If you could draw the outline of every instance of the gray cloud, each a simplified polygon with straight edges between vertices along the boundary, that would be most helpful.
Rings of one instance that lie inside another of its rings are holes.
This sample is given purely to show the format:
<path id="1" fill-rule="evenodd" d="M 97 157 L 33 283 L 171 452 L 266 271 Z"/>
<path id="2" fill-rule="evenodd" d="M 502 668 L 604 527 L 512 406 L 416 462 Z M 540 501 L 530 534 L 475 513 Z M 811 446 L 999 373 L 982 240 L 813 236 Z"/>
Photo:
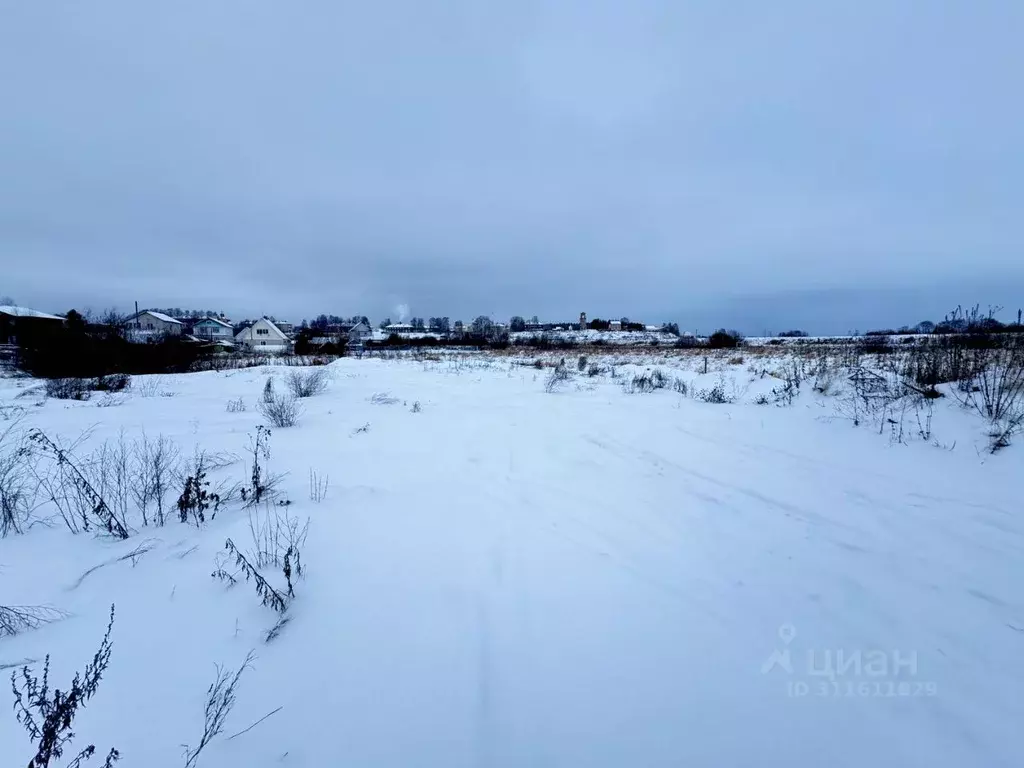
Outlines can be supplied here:
<path id="1" fill-rule="evenodd" d="M 749 332 L 800 324 L 826 332 L 942 314 L 953 300 L 1012 303 L 1024 287 L 1022 110 L 1014 90 L 1024 59 L 1018 41 L 1024 10 L 1017 2 L 799 1 L 686 4 L 677 2 L 331 2 L 183 1 L 161 9 L 123 0 L 92 3 L 6 3 L 0 28 L 3 116 L 0 139 L 0 247 L 4 263 L 1 292 L 43 309 L 140 304 L 220 308 L 240 316 L 266 312 L 297 319 L 324 311 L 382 317 L 404 302 L 415 315 L 591 314 L 679 320 L 685 326 L 746 325 Z"/>

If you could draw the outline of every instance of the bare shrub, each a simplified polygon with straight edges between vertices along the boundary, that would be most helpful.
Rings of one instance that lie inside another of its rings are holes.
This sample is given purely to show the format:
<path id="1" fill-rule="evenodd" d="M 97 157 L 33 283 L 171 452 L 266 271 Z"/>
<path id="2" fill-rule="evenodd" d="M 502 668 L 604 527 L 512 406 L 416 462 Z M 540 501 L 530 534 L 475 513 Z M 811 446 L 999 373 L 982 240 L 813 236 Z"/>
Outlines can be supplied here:
<path id="1" fill-rule="evenodd" d="M 107 440 L 83 460 L 83 470 L 98 493 L 107 503 L 112 514 L 127 528 L 132 496 L 132 487 L 135 483 L 134 467 L 131 443 L 127 442 L 123 428 L 119 433 L 117 440 Z"/>
<path id="2" fill-rule="evenodd" d="M 290 514 L 286 508 L 266 504 L 262 510 L 249 509 L 249 526 L 253 547 L 248 553 L 250 561 L 258 568 L 275 567 L 285 569 L 289 593 L 292 592 L 292 575 L 299 577 L 303 576 L 302 553 L 308 534 L 310 519 L 302 520 Z"/>
<path id="3" fill-rule="evenodd" d="M 207 699 L 204 711 L 204 731 L 195 749 L 185 746 L 185 768 L 194 768 L 200 755 L 213 739 L 222 733 L 226 721 L 236 702 L 236 693 L 242 674 L 251 667 L 255 655 L 250 651 L 240 667 L 232 674 L 220 665 L 216 665 L 216 678 L 207 691 Z"/>
<path id="4" fill-rule="evenodd" d="M 37 489 L 29 483 L 33 473 L 33 455 L 25 435 L 20 428 L 20 418 L 12 421 L 0 430 L 0 537 L 4 537 L 11 533 L 20 533 L 29 517 L 33 505 Z"/>
<path id="5" fill-rule="evenodd" d="M 51 398 L 84 401 L 89 399 L 91 395 L 88 381 L 80 378 L 59 378 L 47 380 L 45 387 L 46 396 Z"/>
<path id="6" fill-rule="evenodd" d="M 316 503 L 320 503 L 326 498 L 329 485 L 329 477 L 325 475 L 322 476 L 310 467 L 309 474 L 309 496 L 310 500 Z"/>
<path id="7" fill-rule="evenodd" d="M 596 364 L 591 364 L 587 371 L 587 376 L 593 378 L 599 376 L 602 372 L 602 368 Z"/>
<path id="8" fill-rule="evenodd" d="M 586 356 L 581 355 L 578 360 L 577 366 L 577 370 L 582 373 L 587 369 L 588 361 Z"/>
<path id="9" fill-rule="evenodd" d="M 25 408 L 19 405 L 0 405 L 0 421 L 12 421 L 16 422 L 21 420 L 24 416 L 26 412 Z"/>
<path id="10" fill-rule="evenodd" d="M 393 397 L 389 392 L 382 392 L 371 395 L 370 402 L 377 405 L 392 405 L 396 404 L 400 401 L 397 397 Z"/>
<path id="11" fill-rule="evenodd" d="M 275 395 L 274 382 L 272 377 L 268 377 L 265 383 L 262 393 L 262 401 L 265 403 L 272 403 L 275 399 Z"/>
<path id="12" fill-rule="evenodd" d="M 918 426 L 918 434 L 922 440 L 929 441 L 932 436 L 932 423 L 934 408 L 934 398 L 923 396 L 918 396 L 914 401 L 915 415 Z"/>
<path id="13" fill-rule="evenodd" d="M 12 672 L 11 679 L 16 720 L 24 727 L 33 742 L 36 754 L 28 761 L 28 768 L 47 768 L 53 761 L 62 757 L 64 750 L 74 737 L 73 722 L 78 712 L 96 693 L 103 674 L 109 665 L 112 647 L 110 639 L 114 618 L 114 608 L 112 605 L 108 626 L 99 648 L 81 674 L 76 674 L 68 688 L 51 690 L 49 683 L 50 656 L 46 656 L 41 677 L 36 677 L 27 666 L 23 667 L 20 675 Z M 95 754 L 95 745 L 89 745 L 74 758 L 69 765 L 76 768 Z M 109 768 L 121 757 L 116 749 L 111 749 L 102 765 Z"/>
<path id="14" fill-rule="evenodd" d="M 221 500 L 218 494 L 209 490 L 210 483 L 206 478 L 207 470 L 205 453 L 197 450 L 185 474 L 182 484 L 182 490 L 177 501 L 176 505 L 180 522 L 187 523 L 191 520 L 197 527 L 201 527 L 206 521 L 207 513 L 212 508 L 209 517 L 213 520 L 219 508 Z"/>
<path id="15" fill-rule="evenodd" d="M 252 456 L 252 464 L 250 476 L 250 484 L 240 488 L 240 496 L 247 506 L 255 506 L 265 499 L 274 496 L 282 476 L 269 473 L 270 447 L 271 432 L 266 426 L 259 425 L 254 436 L 250 434 L 250 445 L 248 450 Z"/>
<path id="16" fill-rule="evenodd" d="M 67 617 L 67 613 L 48 606 L 6 606 L 0 605 L 0 638 L 7 636 L 13 636 L 25 631 L 33 630 L 42 626 Z"/>
<path id="17" fill-rule="evenodd" d="M 550 393 L 556 392 L 561 386 L 571 380 L 572 376 L 562 360 L 556 367 L 552 369 L 545 383 L 545 392 Z"/>
<path id="18" fill-rule="evenodd" d="M 269 644 L 276 640 L 286 625 L 291 622 L 291 617 L 286 614 L 282 614 L 272 628 L 265 633 L 264 638 L 264 643 Z"/>
<path id="19" fill-rule="evenodd" d="M 238 574 L 244 575 L 246 581 L 253 580 L 255 584 L 257 594 L 263 604 L 282 614 L 286 611 L 288 604 L 288 595 L 282 593 L 271 585 L 259 572 L 258 568 L 249 561 L 236 546 L 231 539 L 227 539 L 225 544 L 226 556 L 222 555 L 222 558 L 213 572 L 213 576 L 232 585 L 236 584 Z M 239 570 L 232 575 L 226 567 L 233 557 L 235 566 Z"/>
<path id="20" fill-rule="evenodd" d="M 229 413 L 237 413 L 246 411 L 246 406 L 244 400 L 241 398 L 231 400 L 227 401 L 226 410 Z"/>
<path id="21" fill-rule="evenodd" d="M 51 439 L 39 429 L 32 429 L 27 436 L 32 443 L 34 449 L 50 459 L 50 472 L 40 479 L 40 484 L 57 508 L 69 529 L 73 532 L 90 529 L 91 524 L 97 523 L 111 534 L 125 540 L 130 536 L 126 525 L 114 512 L 76 463 L 72 452 L 77 442 L 70 447 L 65 447 Z M 79 439 L 84 440 L 86 435 Z"/>
<path id="22" fill-rule="evenodd" d="M 678 377 L 674 377 L 672 387 L 673 391 L 681 395 L 686 396 L 688 393 L 688 387 L 685 381 Z"/>
<path id="23" fill-rule="evenodd" d="M 326 390 L 329 380 L 328 369 L 319 366 L 313 370 L 304 372 L 299 370 L 291 371 L 286 380 L 290 390 L 295 398 L 307 398 L 321 393 Z"/>
<path id="24" fill-rule="evenodd" d="M 818 369 L 813 386 L 814 391 L 826 396 L 832 394 L 834 389 L 835 383 L 838 376 L 836 371 L 829 369 Z"/>
<path id="25" fill-rule="evenodd" d="M 265 397 L 258 405 L 258 409 L 261 414 L 273 427 L 280 428 L 292 427 L 296 424 L 301 411 L 301 405 L 296 397 L 286 394 L 272 394 L 268 401 Z"/>
<path id="26" fill-rule="evenodd" d="M 149 510 L 152 505 L 154 514 L 153 523 L 162 527 L 166 521 L 165 498 L 174 478 L 180 474 L 180 450 L 174 442 L 163 435 L 151 441 L 144 431 L 141 439 L 136 441 L 134 447 L 133 481 L 131 492 L 137 508 L 142 515 L 143 525 L 149 525 Z"/>
<path id="27" fill-rule="evenodd" d="M 961 387 L 956 395 L 962 404 L 972 408 L 989 422 L 990 452 L 995 452 L 1009 445 L 1012 437 L 1024 427 L 1024 342 L 1015 339 L 999 349 L 971 349 L 971 366 L 973 374 L 965 387 Z"/>
<path id="28" fill-rule="evenodd" d="M 136 381 L 133 390 L 140 396 L 146 398 L 161 396 L 164 392 L 163 384 L 158 376 L 147 376 Z"/>

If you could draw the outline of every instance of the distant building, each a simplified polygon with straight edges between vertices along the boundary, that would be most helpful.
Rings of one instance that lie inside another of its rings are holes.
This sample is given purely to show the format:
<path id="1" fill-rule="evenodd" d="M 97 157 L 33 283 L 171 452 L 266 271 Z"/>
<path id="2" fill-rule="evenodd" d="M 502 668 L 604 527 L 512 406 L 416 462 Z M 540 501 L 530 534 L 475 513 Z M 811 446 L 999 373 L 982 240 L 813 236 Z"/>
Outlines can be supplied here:
<path id="1" fill-rule="evenodd" d="M 383 329 L 386 334 L 390 336 L 392 334 L 400 336 L 407 335 L 415 332 L 417 329 L 411 325 L 402 323 L 395 323 L 388 325 Z"/>
<path id="2" fill-rule="evenodd" d="M 622 322 L 619 320 L 613 320 L 609 322 L 609 331 L 622 331 Z"/>
<path id="3" fill-rule="evenodd" d="M 128 338 L 133 341 L 142 342 L 165 336 L 181 336 L 185 325 L 179 320 L 160 312 L 149 310 L 144 310 L 126 319 L 126 328 L 128 332 Z"/>
<path id="4" fill-rule="evenodd" d="M 233 326 L 228 322 L 219 318 L 212 317 L 208 317 L 196 321 L 192 330 L 193 335 L 205 341 L 232 341 L 234 335 L 233 330 Z"/>
<path id="5" fill-rule="evenodd" d="M 0 306 L 0 344 L 17 344 L 19 339 L 52 333 L 58 330 L 63 326 L 64 318 L 24 307 L 14 306 Z"/>
<path id="6" fill-rule="evenodd" d="M 272 321 L 267 318 L 262 318 L 250 326 L 240 331 L 235 337 L 235 343 L 241 345 L 250 350 L 269 352 L 282 352 L 291 349 L 291 342 L 283 331 Z"/>
<path id="7" fill-rule="evenodd" d="M 367 322 L 361 321 L 349 328 L 347 332 L 348 340 L 349 345 L 356 346 L 360 346 L 366 341 L 372 338 L 373 334 L 373 330 Z"/>
<path id="8" fill-rule="evenodd" d="M 287 335 L 291 335 L 294 331 L 294 327 L 292 323 L 285 321 L 275 320 L 274 323 L 277 328 L 283 333 Z"/>
<path id="9" fill-rule="evenodd" d="M 581 312 L 580 315 L 579 326 L 579 330 L 583 331 L 587 329 L 587 320 L 585 312 Z"/>

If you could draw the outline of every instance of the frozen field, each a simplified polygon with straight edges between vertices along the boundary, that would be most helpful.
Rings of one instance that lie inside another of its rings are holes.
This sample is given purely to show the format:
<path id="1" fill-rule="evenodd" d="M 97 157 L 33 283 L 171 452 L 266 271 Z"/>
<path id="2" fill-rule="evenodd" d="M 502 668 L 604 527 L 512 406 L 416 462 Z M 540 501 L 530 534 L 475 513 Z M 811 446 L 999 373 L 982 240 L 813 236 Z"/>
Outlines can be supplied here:
<path id="1" fill-rule="evenodd" d="M 227 538 L 249 550 L 251 514 L 234 501 L 201 528 L 177 522 L 135 528 L 128 541 L 68 532 L 49 504 L 34 514 L 51 520 L 0 540 L 0 605 L 51 605 L 68 617 L 0 641 L 0 668 L 51 657 L 51 682 L 62 686 L 93 656 L 115 603 L 112 659 L 96 695 L 78 715 L 66 759 L 88 744 L 121 750 L 123 766 L 181 767 L 184 743 L 195 747 L 203 732 L 203 706 L 218 663 L 235 669 L 255 650 L 223 732 L 197 760 L 205 766 L 583 767 L 610 766 L 1020 766 L 1024 752 L 1024 596 L 1024 442 L 989 455 L 982 422 L 946 397 L 935 402 L 930 430 L 908 411 L 900 438 L 889 423 L 853 425 L 842 403 L 844 376 L 824 395 L 805 384 L 787 405 L 768 395 L 781 384 L 751 361 L 698 373 L 699 361 L 659 362 L 670 383 L 654 393 L 626 393 L 636 365 L 579 374 L 550 393 L 544 390 L 549 373 L 499 357 L 464 361 L 342 360 L 330 366 L 329 389 L 306 400 L 297 425 L 272 432 L 269 470 L 284 473 L 276 512 L 311 522 L 287 625 L 270 644 L 263 638 L 278 618 L 241 576 L 232 588 L 211 577 Z M 1 429 L 37 429 L 67 442 L 92 429 L 76 456 L 109 442 L 168 436 L 189 456 L 195 448 L 234 455 L 209 480 L 246 482 L 250 472 L 249 440 L 263 420 L 255 407 L 269 374 L 283 392 L 286 367 L 135 379 L 132 392 L 76 403 L 24 395 L 32 381 L 0 379 Z M 0 707 L 0 756 L 4 765 L 24 765 L 34 752 L 7 699 Z M 330 478 L 325 499 L 310 499 L 310 470 Z M 720 385 L 730 403 L 709 403 L 693 395 Z M 146 541 L 154 547 L 135 561 L 117 559 Z M 283 589 L 282 572 L 267 567 L 266 579 Z M 240 397 L 247 410 L 229 413 L 226 403 Z"/>

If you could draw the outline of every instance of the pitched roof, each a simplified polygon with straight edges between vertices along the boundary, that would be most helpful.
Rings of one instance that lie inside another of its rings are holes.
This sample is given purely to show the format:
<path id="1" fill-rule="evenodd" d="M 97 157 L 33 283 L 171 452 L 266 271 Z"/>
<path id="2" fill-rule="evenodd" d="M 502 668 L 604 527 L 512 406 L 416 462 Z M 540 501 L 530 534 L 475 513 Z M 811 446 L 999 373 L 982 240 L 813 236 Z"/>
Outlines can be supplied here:
<path id="1" fill-rule="evenodd" d="M 64 321 L 64 318 L 24 307 L 9 305 L 2 305 L 0 308 L 0 314 L 5 314 L 11 316 Z"/>
<path id="2" fill-rule="evenodd" d="M 149 315 L 163 322 L 182 325 L 180 321 L 163 313 L 150 310 L 143 310 L 138 313 L 128 318 L 128 321 L 132 321 L 137 320 L 137 318 L 143 315 Z"/>
<path id="3" fill-rule="evenodd" d="M 283 332 L 268 318 L 264 317 L 254 323 L 239 331 L 234 337 L 236 340 L 248 338 L 254 338 L 253 329 L 260 323 L 264 323 L 276 334 L 283 340 L 288 341 L 288 336 Z"/>
<path id="4" fill-rule="evenodd" d="M 287 338 L 287 334 L 280 330 L 276 324 L 268 318 L 265 317 L 261 319 L 274 331 L 284 338 Z"/>
<path id="5" fill-rule="evenodd" d="M 209 321 L 217 324 L 227 328 L 234 328 L 231 324 L 220 319 L 215 317 L 208 316 L 200 319 L 196 324 Z"/>

